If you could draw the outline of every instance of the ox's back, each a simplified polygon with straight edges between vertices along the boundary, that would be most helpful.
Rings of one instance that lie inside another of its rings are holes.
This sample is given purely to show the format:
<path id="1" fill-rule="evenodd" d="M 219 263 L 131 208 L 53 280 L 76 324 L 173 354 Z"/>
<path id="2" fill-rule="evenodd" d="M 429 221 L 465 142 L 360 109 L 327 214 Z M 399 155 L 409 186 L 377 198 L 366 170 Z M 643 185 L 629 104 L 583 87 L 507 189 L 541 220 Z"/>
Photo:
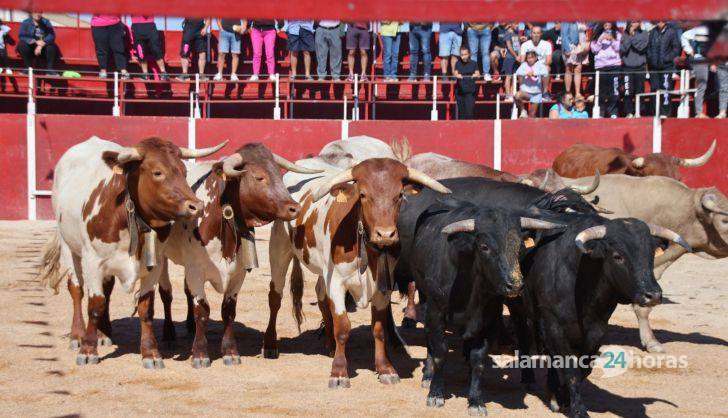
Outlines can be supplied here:
<path id="1" fill-rule="evenodd" d="M 519 178 L 509 173 L 500 171 L 483 165 L 470 163 L 434 153 L 425 153 L 415 155 L 406 161 L 407 166 L 423 172 L 433 178 L 437 180 L 462 177 L 481 177 L 501 181 L 518 182 Z"/>
<path id="2" fill-rule="evenodd" d="M 378 139 L 367 136 L 357 136 L 347 139 L 334 141 L 329 143 L 322 148 L 319 154 L 350 154 L 356 160 L 361 161 L 372 158 L 389 158 L 396 159 L 395 155 L 390 145 Z"/>
<path id="3" fill-rule="evenodd" d="M 565 150 L 557 156 L 552 165 L 553 169 L 562 177 L 574 178 L 592 176 L 596 170 L 604 174 L 633 174 L 632 161 L 632 157 L 625 152 L 617 148 L 604 148 L 592 145 L 584 144 L 575 144 Z"/>

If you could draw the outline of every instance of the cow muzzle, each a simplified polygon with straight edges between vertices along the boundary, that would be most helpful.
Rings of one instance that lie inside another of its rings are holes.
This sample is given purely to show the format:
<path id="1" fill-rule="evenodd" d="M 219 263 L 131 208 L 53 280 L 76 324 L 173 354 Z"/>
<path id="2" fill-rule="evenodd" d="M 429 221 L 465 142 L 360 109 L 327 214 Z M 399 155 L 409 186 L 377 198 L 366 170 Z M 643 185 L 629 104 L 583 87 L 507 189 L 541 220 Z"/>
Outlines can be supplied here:
<path id="1" fill-rule="evenodd" d="M 374 230 L 370 237 L 370 242 L 375 245 L 379 247 L 385 247 L 393 245 L 399 242 L 398 232 L 396 226 L 391 228 L 374 228 Z"/>
<path id="2" fill-rule="evenodd" d="M 516 297 L 520 295 L 523 285 L 523 281 L 521 273 L 513 271 L 511 274 L 510 280 L 506 281 L 501 287 L 500 293 L 504 296 L 510 298 Z"/>
<path id="3" fill-rule="evenodd" d="M 658 305 L 662 302 L 662 291 L 658 289 L 659 290 L 644 291 L 639 297 L 638 304 L 643 307 L 650 307 Z"/>
<path id="4" fill-rule="evenodd" d="M 196 218 L 202 216 L 202 209 L 203 205 L 201 201 L 197 199 L 193 200 L 185 200 L 181 207 L 180 213 L 180 217 L 185 218 Z"/>
<path id="5" fill-rule="evenodd" d="M 295 202 L 291 202 L 285 204 L 281 207 L 279 216 L 281 219 L 289 221 L 295 219 L 299 214 L 301 210 L 301 206 Z"/>

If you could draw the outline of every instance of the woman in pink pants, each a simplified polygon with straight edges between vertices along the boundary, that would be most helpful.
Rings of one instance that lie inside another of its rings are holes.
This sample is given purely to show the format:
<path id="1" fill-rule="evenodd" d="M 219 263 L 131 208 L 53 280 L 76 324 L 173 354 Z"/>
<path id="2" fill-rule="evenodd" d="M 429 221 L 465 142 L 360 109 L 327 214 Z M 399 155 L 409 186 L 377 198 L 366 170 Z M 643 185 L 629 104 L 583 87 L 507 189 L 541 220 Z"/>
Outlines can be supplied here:
<path id="1" fill-rule="evenodd" d="M 276 26 L 276 22 L 272 20 L 268 21 L 259 20 L 251 21 L 251 39 L 253 50 L 253 74 L 249 80 L 255 81 L 259 79 L 263 49 L 265 45 L 266 62 L 269 78 L 273 81 L 275 72 L 275 64 L 274 49 L 277 31 Z"/>

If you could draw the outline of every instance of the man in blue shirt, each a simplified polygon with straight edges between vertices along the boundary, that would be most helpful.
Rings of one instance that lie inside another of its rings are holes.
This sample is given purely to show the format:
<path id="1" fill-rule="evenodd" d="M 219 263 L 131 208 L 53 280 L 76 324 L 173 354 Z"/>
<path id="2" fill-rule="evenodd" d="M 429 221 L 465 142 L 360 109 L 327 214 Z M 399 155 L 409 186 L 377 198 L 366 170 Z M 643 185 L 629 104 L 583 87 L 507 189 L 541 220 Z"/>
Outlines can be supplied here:
<path id="1" fill-rule="evenodd" d="M 305 78 L 312 81 L 311 70 L 311 52 L 315 50 L 314 21 L 294 20 L 288 22 L 287 35 L 288 48 L 291 54 L 290 59 L 290 72 L 289 77 L 293 79 L 297 74 L 299 52 L 303 51 Z"/>
<path id="2" fill-rule="evenodd" d="M 19 33 L 20 40 L 18 44 L 17 51 L 21 55 L 26 68 L 33 67 L 33 57 L 44 57 L 46 60 L 48 75 L 59 75 L 55 70 L 55 64 L 58 54 L 58 49 L 55 43 L 55 33 L 52 25 L 50 21 L 42 16 L 41 12 L 33 12 L 30 17 L 24 20 L 21 25 Z M 26 69 L 21 71 L 25 73 Z"/>

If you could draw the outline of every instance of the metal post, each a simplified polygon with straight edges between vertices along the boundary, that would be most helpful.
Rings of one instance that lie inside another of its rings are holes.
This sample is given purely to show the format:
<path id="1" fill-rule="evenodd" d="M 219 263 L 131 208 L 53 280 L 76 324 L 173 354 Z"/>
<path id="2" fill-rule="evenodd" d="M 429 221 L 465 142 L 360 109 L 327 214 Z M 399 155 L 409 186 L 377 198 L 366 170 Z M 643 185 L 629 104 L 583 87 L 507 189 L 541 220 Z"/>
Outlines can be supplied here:
<path id="1" fill-rule="evenodd" d="M 493 141 L 493 165 L 494 169 L 498 170 L 502 170 L 502 120 L 497 118 L 494 122 Z"/>
<path id="2" fill-rule="evenodd" d="M 511 111 L 511 119 L 513 120 L 518 119 L 518 110 L 515 98 L 515 96 L 517 92 L 517 77 L 514 72 L 512 76 L 512 98 L 511 98 L 513 103 Z"/>
<path id="3" fill-rule="evenodd" d="M 119 97 L 119 74 L 115 70 L 114 75 L 114 104 L 112 110 L 112 115 L 116 117 L 120 116 Z"/>
<path id="4" fill-rule="evenodd" d="M 36 187 L 36 129 L 36 109 L 33 94 L 34 83 L 33 68 L 28 68 L 29 82 L 29 91 L 28 106 L 26 118 L 26 137 L 27 159 L 26 167 L 27 173 L 27 193 L 28 215 L 28 220 L 36 220 L 37 216 L 36 207 L 36 197 L 35 193 Z"/>
<path id="5" fill-rule="evenodd" d="M 201 118 L 201 114 L 199 104 L 200 84 L 199 73 L 198 73 L 196 74 L 195 75 L 195 88 L 194 97 L 195 101 L 194 112 L 194 118 L 198 119 Z"/>
<path id="6" fill-rule="evenodd" d="M 437 121 L 438 119 L 437 102 L 437 76 L 433 76 L 432 102 L 431 119 L 433 121 Z"/>
<path id="7" fill-rule="evenodd" d="M 689 80 L 689 70 L 682 69 L 680 73 L 680 83 L 679 87 L 680 99 L 680 103 L 678 107 L 677 114 L 678 118 L 688 118 L 690 113 L 689 108 L 689 95 L 685 92 L 688 88 Z"/>
<path id="8" fill-rule="evenodd" d="M 347 97 L 344 93 L 343 102 L 343 120 L 346 121 L 347 119 L 347 115 L 348 111 L 347 106 Z"/>
<path id="9" fill-rule="evenodd" d="M 595 76 L 595 87 L 594 104 L 593 109 L 592 118 L 596 119 L 600 118 L 600 71 L 596 71 Z"/>
<path id="10" fill-rule="evenodd" d="M 199 118 L 199 105 L 196 107 L 194 103 L 196 95 L 194 92 L 190 92 L 190 111 L 188 121 L 188 134 L 187 147 L 191 149 L 196 149 L 196 119 Z"/>
<path id="11" fill-rule="evenodd" d="M 496 120 L 500 120 L 500 95 L 499 92 L 496 96 Z"/>
<path id="12" fill-rule="evenodd" d="M 27 110 L 28 114 L 36 115 L 36 104 L 34 100 L 34 91 L 35 83 L 33 69 L 32 67 L 28 67 L 28 99 Z"/>
<path id="13" fill-rule="evenodd" d="M 273 115 L 274 120 L 280 120 L 281 116 L 280 99 L 279 100 L 280 92 L 280 77 L 279 73 L 275 73 L 275 105 Z"/>
<path id="14" fill-rule="evenodd" d="M 641 98 L 644 97 L 640 94 L 638 94 L 635 96 L 636 104 L 636 110 L 635 117 L 641 117 L 641 111 L 640 113 L 641 107 Z"/>
<path id="15" fill-rule="evenodd" d="M 657 106 L 656 116 L 653 119 L 653 144 L 652 148 L 654 153 L 661 153 L 662 131 L 662 122 L 659 116 L 659 103 Z"/>
<path id="16" fill-rule="evenodd" d="M 358 107 L 359 101 L 358 94 L 359 86 L 358 88 L 359 75 L 355 73 L 354 78 L 354 84 L 353 99 L 354 103 L 352 111 L 352 120 L 357 121 L 359 120 L 359 105 Z"/>

